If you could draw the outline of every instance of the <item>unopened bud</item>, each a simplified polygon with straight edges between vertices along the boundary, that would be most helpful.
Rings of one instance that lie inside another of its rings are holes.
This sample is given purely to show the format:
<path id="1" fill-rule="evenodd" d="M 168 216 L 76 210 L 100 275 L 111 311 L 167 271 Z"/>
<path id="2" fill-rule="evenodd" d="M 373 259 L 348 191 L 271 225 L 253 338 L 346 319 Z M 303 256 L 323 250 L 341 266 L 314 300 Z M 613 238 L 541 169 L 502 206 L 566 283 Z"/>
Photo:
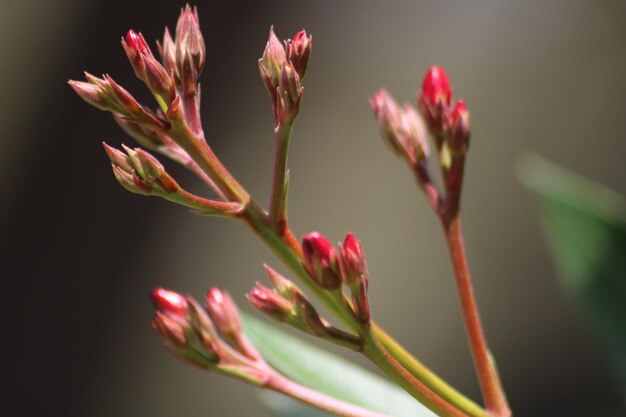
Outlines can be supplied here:
<path id="1" fill-rule="evenodd" d="M 281 295 L 285 297 L 289 297 L 293 292 L 296 288 L 293 282 L 279 274 L 279 273 L 266 264 L 264 264 L 265 271 L 270 281 L 277 292 Z"/>
<path id="2" fill-rule="evenodd" d="M 296 292 L 298 293 L 294 293 L 294 298 L 293 303 L 295 307 L 295 313 L 290 322 L 293 326 L 297 327 L 312 335 L 319 337 L 324 336 L 327 332 L 326 326 L 322 320 L 314 307 L 306 298 L 302 293 Z"/>
<path id="3" fill-rule="evenodd" d="M 461 155 L 466 154 L 469 143 L 471 126 L 470 119 L 470 115 L 466 107 L 464 100 L 458 100 L 458 101 L 450 114 L 450 123 L 449 146 L 452 153 L 455 154 Z"/>
<path id="4" fill-rule="evenodd" d="M 146 195 L 150 195 L 155 194 L 159 195 L 176 193 L 180 188 L 176 182 L 165 170 L 161 163 L 154 157 L 141 148 L 132 149 L 122 145 L 128 157 L 124 157 L 124 153 L 109 146 L 104 144 L 105 150 L 111 161 L 114 174 L 119 183 L 128 190 L 135 193 Z"/>
<path id="5" fill-rule="evenodd" d="M 195 82 L 202 71 L 205 63 L 205 43 L 200 29 L 197 8 L 192 8 L 187 4 L 183 10 L 182 9 L 177 23 L 176 32 L 176 58 L 179 71 L 182 75 L 182 67 L 187 55 L 190 59 L 190 61 L 195 77 Z"/>
<path id="6" fill-rule="evenodd" d="M 403 158 L 411 165 L 423 160 L 428 156 L 429 152 L 428 144 L 426 140 L 426 130 L 422 119 L 412 106 L 408 104 L 401 108 L 389 93 L 384 89 L 377 92 L 369 101 L 372 109 L 377 120 L 381 135 L 389 147 L 399 156 Z"/>
<path id="7" fill-rule="evenodd" d="M 156 152 L 159 148 L 164 145 L 162 138 L 157 132 L 141 126 L 128 118 L 117 113 L 113 113 L 113 118 L 122 129 L 126 133 L 142 146 Z"/>
<path id="8" fill-rule="evenodd" d="M 340 253 L 342 272 L 342 277 L 345 283 L 349 285 L 355 284 L 367 278 L 367 271 L 364 254 L 361 242 L 358 241 L 352 233 L 348 233 L 345 238 L 343 245 L 340 248 Z"/>
<path id="9" fill-rule="evenodd" d="M 178 76 L 177 72 L 176 63 L 176 46 L 167 27 L 166 29 L 165 27 L 163 39 L 163 44 L 157 42 L 158 49 L 161 56 L 161 59 L 164 67 L 169 74 L 174 74 Z"/>
<path id="10" fill-rule="evenodd" d="M 207 292 L 206 301 L 207 309 L 217 328 L 223 335 L 233 338 L 241 331 L 241 323 L 239 313 L 236 305 L 229 294 L 216 288 L 212 288 Z"/>
<path id="11" fill-rule="evenodd" d="M 122 41 L 123 47 L 135 71 L 136 76 L 140 79 L 145 82 L 153 94 L 160 96 L 168 104 L 175 98 L 174 81 L 170 76 L 167 70 L 155 58 L 142 35 L 130 29 Z"/>
<path id="12" fill-rule="evenodd" d="M 340 253 L 342 273 L 342 278 L 350 289 L 352 296 L 354 311 L 357 316 L 365 323 L 370 322 L 370 312 L 368 294 L 367 295 L 369 277 L 365 261 L 365 258 L 361 242 L 356 239 L 352 233 L 348 233 L 340 249 Z"/>
<path id="13" fill-rule="evenodd" d="M 101 110 L 105 110 L 106 111 L 111 109 L 111 104 L 102 90 L 99 86 L 90 83 L 71 80 L 67 82 L 77 94 L 85 101 L 89 104 Z"/>
<path id="14" fill-rule="evenodd" d="M 429 128 L 437 137 L 444 130 L 445 116 L 451 103 L 452 92 L 448 77 L 444 70 L 437 66 L 431 66 L 428 70 L 424 78 L 418 100 L 422 114 L 427 122 Z"/>
<path id="15" fill-rule="evenodd" d="M 447 107 L 450 105 L 452 92 L 447 74 L 441 67 L 433 66 L 428 69 L 422 84 L 422 90 L 421 92 L 425 100 L 434 107 L 438 107 L 440 103 Z"/>
<path id="16" fill-rule="evenodd" d="M 183 321 L 174 319 L 167 315 L 159 311 L 157 311 L 152 322 L 153 327 L 165 342 L 180 349 L 184 348 L 187 344 L 186 332 L 187 324 Z"/>
<path id="17" fill-rule="evenodd" d="M 341 281 L 339 273 L 338 255 L 333 245 L 324 237 L 318 232 L 312 232 L 304 236 L 302 243 L 302 247 L 304 256 L 304 265 L 310 275 L 319 286 L 328 290 L 337 290 L 341 285 Z"/>
<path id="18" fill-rule="evenodd" d="M 266 87 L 270 93 L 274 91 L 279 84 L 283 65 L 286 59 L 285 49 L 276 36 L 272 27 L 270 27 L 269 36 L 263 55 L 259 61 L 259 68 Z"/>
<path id="19" fill-rule="evenodd" d="M 188 312 L 188 303 L 185 297 L 178 293 L 161 287 L 158 287 L 153 290 L 150 295 L 152 301 L 156 310 L 169 316 L 186 316 Z"/>
<path id="20" fill-rule="evenodd" d="M 305 30 L 302 30 L 295 35 L 293 39 L 285 41 L 286 59 L 292 63 L 296 71 L 300 77 L 300 79 L 303 79 L 306 72 L 308 62 L 312 46 L 312 37 L 307 35 Z"/>
<path id="21" fill-rule="evenodd" d="M 290 301 L 271 289 L 259 283 L 246 295 L 248 299 L 255 308 L 277 320 L 282 322 L 287 321 L 293 310 L 293 306 Z"/>
<path id="22" fill-rule="evenodd" d="M 300 81 L 300 77 L 290 62 L 285 62 L 282 69 L 281 76 L 277 93 L 276 118 L 283 124 L 292 124 L 299 111 L 303 90 Z"/>

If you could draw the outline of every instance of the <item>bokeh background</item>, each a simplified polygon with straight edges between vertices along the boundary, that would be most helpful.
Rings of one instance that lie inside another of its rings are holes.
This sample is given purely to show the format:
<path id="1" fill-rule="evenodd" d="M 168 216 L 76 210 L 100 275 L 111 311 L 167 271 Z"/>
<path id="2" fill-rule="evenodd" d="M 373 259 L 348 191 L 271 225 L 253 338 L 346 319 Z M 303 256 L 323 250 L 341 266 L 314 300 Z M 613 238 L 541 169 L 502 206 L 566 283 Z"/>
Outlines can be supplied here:
<path id="1" fill-rule="evenodd" d="M 427 66 L 437 63 L 448 70 L 455 92 L 467 100 L 473 119 L 473 138 L 463 203 L 467 246 L 485 326 L 516 416 L 599 415 L 598 411 L 619 409 L 619 397 L 602 351 L 584 319 L 560 289 L 541 234 L 535 202 L 514 177 L 515 165 L 523 153 L 535 152 L 626 194 L 626 47 L 626 3 L 619 0 L 587 1 L 476 1 L 468 2 L 330 1 L 280 2 L 204 1 L 198 4 L 207 47 L 202 118 L 210 144 L 252 194 L 267 202 L 272 160 L 271 117 L 267 98 L 256 69 L 271 23 L 282 39 L 305 27 L 315 38 L 301 114 L 292 141 L 290 219 L 298 236 L 315 228 L 337 241 L 350 229 L 363 239 L 372 276 L 371 297 L 377 320 L 435 370 L 476 400 L 479 396 L 461 322 L 450 267 L 438 225 L 404 166 L 384 147 L 365 99 L 384 85 L 399 99 L 413 101 Z M 108 72 L 140 97 L 148 98 L 144 87 L 134 78 L 118 40 L 132 26 L 151 40 L 161 37 L 164 24 L 174 27 L 181 1 L 3 1 L 0 14 L 2 74 L 0 177 L 0 264 L 5 302 L 3 375 L 10 388 L 1 408 L 14 416 L 265 416 L 250 386 L 220 376 L 203 374 L 168 355 L 150 328 L 152 310 L 147 295 L 152 286 L 163 285 L 201 297 L 208 286 L 226 286 L 246 310 L 243 293 L 263 276 L 261 262 L 278 263 L 240 223 L 196 217 L 166 202 L 128 194 L 114 180 L 99 142 L 129 143 L 110 117 L 82 103 L 65 83 L 70 78 L 81 78 L 83 69 L 97 74 Z M 171 167 L 179 181 L 197 187 L 190 175 Z"/>

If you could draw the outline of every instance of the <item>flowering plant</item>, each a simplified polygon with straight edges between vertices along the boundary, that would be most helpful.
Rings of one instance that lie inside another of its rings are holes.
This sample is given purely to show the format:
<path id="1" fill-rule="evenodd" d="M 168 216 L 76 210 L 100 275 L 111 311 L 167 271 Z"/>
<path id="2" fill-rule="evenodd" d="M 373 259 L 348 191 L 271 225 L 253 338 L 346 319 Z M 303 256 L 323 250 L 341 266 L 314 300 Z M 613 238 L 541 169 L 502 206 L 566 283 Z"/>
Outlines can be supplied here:
<path id="1" fill-rule="evenodd" d="M 442 226 L 454 269 L 464 321 L 485 407 L 464 396 L 410 354 L 373 321 L 368 296 L 369 275 L 362 243 L 350 232 L 337 247 L 316 231 L 307 234 L 299 241 L 288 226 L 287 205 L 289 183 L 288 148 L 303 96 L 303 84 L 312 47 L 312 38 L 303 30 L 281 44 L 272 27 L 258 67 L 272 107 L 275 146 L 273 176 L 269 209 L 263 209 L 223 165 L 206 140 L 200 116 L 200 76 L 205 64 L 206 52 L 196 10 L 188 6 L 181 11 L 174 36 L 166 28 L 162 42 L 157 43 L 160 59 L 156 57 L 141 34 L 131 29 L 121 42 L 137 77 L 145 83 L 158 105 L 155 111 L 143 105 L 107 74 L 100 78 L 86 73 L 86 81 L 69 81 L 72 88 L 89 104 L 111 113 L 121 128 L 142 147 L 117 149 L 104 143 L 116 179 L 125 189 L 137 194 L 160 197 L 191 209 L 193 214 L 236 219 L 245 223 L 299 279 L 302 287 L 265 264 L 270 286 L 259 283 L 247 294 L 251 304 L 263 313 L 305 333 L 364 355 L 385 373 L 387 377 L 425 407 L 411 410 L 411 415 L 505 417 L 511 414 L 494 360 L 488 348 L 480 320 L 463 243 L 459 211 L 464 169 L 470 137 L 470 116 L 464 100 L 454 100 L 450 83 L 444 69 L 434 66 L 428 70 L 418 93 L 418 110 L 408 103 L 401 106 L 383 89 L 369 100 L 384 141 L 408 166 Z M 211 287 L 203 303 L 168 289 L 158 288 L 150 293 L 156 309 L 153 326 L 171 353 L 200 369 L 222 372 L 266 389 L 279 392 L 318 408 L 342 416 L 379 416 L 403 414 L 395 409 L 342 399 L 332 390 L 315 389 L 281 371 L 277 358 L 270 358 L 258 340 L 252 341 L 249 334 L 267 326 L 251 319 L 243 319 L 228 292 Z M 214 194 L 210 199 L 185 190 L 166 170 L 150 150 L 184 166 L 201 179 Z M 320 303 L 337 319 L 337 326 L 319 313 L 314 303 Z M 428 160 L 439 166 L 442 186 L 436 184 Z M 433 145 L 432 153 L 426 139 L 430 135 Z"/>

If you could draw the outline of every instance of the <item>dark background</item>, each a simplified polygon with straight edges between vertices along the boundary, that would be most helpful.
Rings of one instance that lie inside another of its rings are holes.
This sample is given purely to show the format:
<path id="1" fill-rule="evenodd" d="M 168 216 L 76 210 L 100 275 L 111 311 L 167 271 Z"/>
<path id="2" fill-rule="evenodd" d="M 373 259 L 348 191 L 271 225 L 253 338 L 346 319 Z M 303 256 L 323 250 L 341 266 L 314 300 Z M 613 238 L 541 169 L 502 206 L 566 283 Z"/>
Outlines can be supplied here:
<path id="1" fill-rule="evenodd" d="M 400 100 L 412 100 L 427 66 L 437 63 L 447 68 L 457 94 L 465 98 L 472 113 L 474 133 L 463 204 L 468 250 L 486 329 L 516 416 L 590 416 L 619 406 L 602 350 L 580 314 L 561 292 L 542 238 L 534 202 L 514 177 L 514 166 L 525 152 L 538 153 L 626 194 L 626 117 L 626 8 L 622 1 L 579 1 L 379 2 L 373 1 L 205 2 L 198 4 L 207 47 L 202 118 L 210 144 L 245 186 L 265 204 L 269 190 L 272 150 L 270 109 L 256 67 L 272 23 L 281 39 L 304 27 L 315 37 L 302 110 L 292 140 L 290 218 L 298 236 L 315 228 L 337 241 L 350 229 L 363 239 L 372 276 L 371 290 L 374 315 L 414 353 L 461 390 L 476 399 L 480 398 L 466 345 L 444 243 L 432 214 L 405 169 L 382 145 L 365 98 L 384 85 Z M 99 142 L 130 143 L 109 116 L 80 102 L 66 84 L 67 78 L 81 79 L 85 69 L 96 74 L 107 72 L 141 98 L 148 96 L 128 64 L 118 41 L 130 26 L 142 32 L 150 42 L 162 35 L 163 25 L 174 27 L 181 1 L 41 1 L 1 3 L 2 78 L 0 176 L 0 251 L 5 308 L 3 373 L 11 389 L 2 407 L 14 416 L 222 416 L 261 415 L 252 388 L 236 381 L 192 369 L 169 356 L 149 327 L 152 311 L 147 295 L 153 286 L 164 285 L 200 297 L 211 284 L 227 287 L 246 310 L 243 293 L 262 277 L 261 262 L 278 263 L 243 226 L 229 221 L 195 217 L 163 201 L 128 194 L 114 180 Z M 189 175 L 172 167 L 172 172 L 182 182 L 194 184 Z"/>

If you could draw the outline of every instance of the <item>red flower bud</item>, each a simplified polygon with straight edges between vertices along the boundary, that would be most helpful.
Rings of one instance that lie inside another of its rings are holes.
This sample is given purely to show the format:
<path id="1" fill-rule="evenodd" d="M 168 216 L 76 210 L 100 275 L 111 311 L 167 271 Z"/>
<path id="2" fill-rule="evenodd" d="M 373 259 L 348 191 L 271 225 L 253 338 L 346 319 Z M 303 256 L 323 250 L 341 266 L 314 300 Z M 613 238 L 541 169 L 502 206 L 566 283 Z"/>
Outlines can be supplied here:
<path id="1" fill-rule="evenodd" d="M 158 287 L 153 290 L 150 295 L 155 308 L 160 312 L 168 315 L 179 316 L 185 316 L 188 311 L 188 303 L 184 296 L 173 291 Z"/>
<path id="2" fill-rule="evenodd" d="M 138 33 L 131 28 L 127 33 L 125 37 L 125 41 L 128 46 L 137 53 L 150 53 L 150 50 L 142 35 Z"/>
<path id="3" fill-rule="evenodd" d="M 463 154 L 467 151 L 470 135 L 470 116 L 465 104 L 464 100 L 459 100 L 450 114 L 450 126 L 449 145 L 452 152 L 456 154 Z"/>
<path id="4" fill-rule="evenodd" d="M 305 74 L 312 45 L 312 36 L 307 36 L 306 31 L 302 30 L 296 34 L 292 40 L 285 41 L 286 53 L 287 60 L 291 62 L 301 79 L 303 78 Z"/>
<path id="5" fill-rule="evenodd" d="M 324 237 L 318 232 L 312 232 L 304 236 L 302 246 L 304 257 L 304 264 L 306 269 L 317 284 L 326 289 L 331 290 L 338 289 L 341 285 L 341 281 L 338 272 L 338 255 L 333 245 Z"/>
<path id="6" fill-rule="evenodd" d="M 422 94 L 427 101 L 433 106 L 437 106 L 441 103 L 444 103 L 447 108 L 450 104 L 452 93 L 448 77 L 445 71 L 441 67 L 435 66 L 431 66 L 427 72 L 422 84 Z"/>

